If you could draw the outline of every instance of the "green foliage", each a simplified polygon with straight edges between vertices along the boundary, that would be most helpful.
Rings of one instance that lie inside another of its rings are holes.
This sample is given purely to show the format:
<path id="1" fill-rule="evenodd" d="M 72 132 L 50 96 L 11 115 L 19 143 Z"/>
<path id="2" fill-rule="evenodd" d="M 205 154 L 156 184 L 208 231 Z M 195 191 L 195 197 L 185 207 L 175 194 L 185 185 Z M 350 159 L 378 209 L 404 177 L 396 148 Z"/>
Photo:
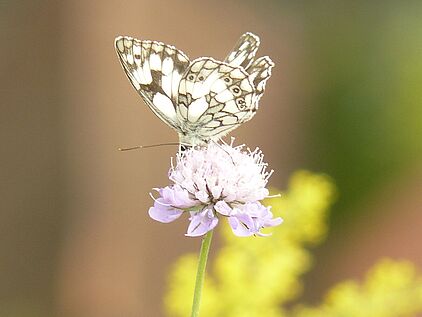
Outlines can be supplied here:
<path id="1" fill-rule="evenodd" d="M 321 242 L 327 232 L 326 223 L 329 208 L 335 197 L 335 188 L 328 177 L 301 171 L 296 173 L 291 179 L 288 192 L 280 198 L 269 199 L 268 204 L 272 205 L 275 216 L 280 216 L 285 220 L 282 225 L 268 230 L 273 236 L 266 238 L 255 237 L 247 238 L 234 237 L 227 225 L 223 229 L 223 246 L 214 256 L 208 267 L 210 274 L 206 277 L 201 306 L 201 317 L 275 317 L 292 316 L 299 317 L 340 316 L 373 316 L 378 317 L 403 316 L 422 310 L 422 283 L 411 263 L 400 263 L 384 260 L 371 271 L 362 285 L 352 281 L 341 283 L 330 291 L 325 301 L 320 307 L 308 308 L 300 305 L 290 310 L 285 309 L 285 304 L 299 296 L 303 287 L 299 277 L 311 267 L 311 257 L 307 247 Z M 189 317 L 198 255 L 185 255 L 178 260 L 171 271 L 165 302 L 167 314 L 172 317 Z"/>
<path id="2" fill-rule="evenodd" d="M 338 189 L 342 194 L 336 205 L 336 211 L 331 220 L 338 225 L 336 229 L 350 221 L 354 215 L 364 208 L 360 208 L 366 197 L 377 191 L 387 182 L 392 182 L 403 173 L 407 172 L 420 164 L 422 156 L 422 143 L 418 136 L 422 135 L 422 88 L 422 60 L 421 56 L 422 38 L 422 1 L 307 1 L 305 8 L 299 7 L 305 14 L 307 38 L 312 73 L 311 80 L 316 86 L 317 95 L 312 100 L 313 116 L 308 133 L 309 160 L 307 165 L 325 171 L 335 179 Z"/>

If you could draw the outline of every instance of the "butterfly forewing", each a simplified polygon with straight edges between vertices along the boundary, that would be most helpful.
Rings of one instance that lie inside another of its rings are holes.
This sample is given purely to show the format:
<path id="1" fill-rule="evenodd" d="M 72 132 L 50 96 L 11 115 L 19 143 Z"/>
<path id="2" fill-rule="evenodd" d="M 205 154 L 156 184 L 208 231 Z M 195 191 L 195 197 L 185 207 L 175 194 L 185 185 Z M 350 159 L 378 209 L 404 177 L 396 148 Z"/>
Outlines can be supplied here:
<path id="1" fill-rule="evenodd" d="M 225 62 L 233 66 L 239 66 L 245 69 L 249 67 L 252 63 L 259 47 L 260 42 L 259 37 L 249 32 L 247 32 L 241 36 L 237 43 L 233 49 L 228 55 L 224 61 Z"/>
<path id="2" fill-rule="evenodd" d="M 145 102 L 153 111 L 158 117 L 177 130 L 179 130 L 179 125 L 176 114 L 178 87 L 183 74 L 189 65 L 189 60 L 184 53 L 169 45 L 154 41 L 141 41 L 128 37 L 118 37 L 115 41 L 115 48 L 122 66 L 131 83 L 141 96 Z"/>

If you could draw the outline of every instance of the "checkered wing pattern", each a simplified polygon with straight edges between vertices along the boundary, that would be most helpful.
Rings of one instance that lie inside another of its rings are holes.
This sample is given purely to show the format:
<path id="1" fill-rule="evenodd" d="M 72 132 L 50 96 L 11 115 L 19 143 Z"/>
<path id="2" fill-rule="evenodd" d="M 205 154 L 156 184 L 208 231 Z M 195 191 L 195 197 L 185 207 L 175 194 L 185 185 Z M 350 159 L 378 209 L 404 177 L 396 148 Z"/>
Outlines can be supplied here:
<path id="1" fill-rule="evenodd" d="M 210 139 L 222 136 L 242 123 L 249 113 L 254 111 L 253 100 L 254 87 L 250 81 L 247 73 L 240 67 L 232 66 L 226 63 L 217 61 L 211 58 L 200 58 L 193 61 L 180 82 L 179 88 L 177 113 L 179 121 L 183 122 L 185 130 L 196 131 L 197 137 L 201 139 Z"/>
<path id="2" fill-rule="evenodd" d="M 258 103 L 264 92 L 266 82 L 271 75 L 271 70 L 274 65 L 269 56 L 254 59 L 259 46 L 259 38 L 251 33 L 245 33 L 223 62 L 218 61 L 209 57 L 203 57 L 190 61 L 184 53 L 172 46 L 154 41 L 142 41 L 125 36 L 118 37 L 115 41 L 115 48 L 122 66 L 128 78 L 145 102 L 157 116 L 178 132 L 181 143 L 192 145 L 205 143 L 212 139 L 217 140 L 254 116 L 258 107 Z"/>
<path id="3" fill-rule="evenodd" d="M 181 51 L 170 45 L 167 45 L 160 42 L 146 40 L 142 41 L 125 36 L 122 36 L 115 39 L 115 48 L 122 66 L 127 76 L 134 87 L 146 103 L 156 115 L 169 125 L 178 130 L 180 125 L 176 117 L 177 98 L 179 83 L 183 75 L 190 63 L 188 57 Z"/>

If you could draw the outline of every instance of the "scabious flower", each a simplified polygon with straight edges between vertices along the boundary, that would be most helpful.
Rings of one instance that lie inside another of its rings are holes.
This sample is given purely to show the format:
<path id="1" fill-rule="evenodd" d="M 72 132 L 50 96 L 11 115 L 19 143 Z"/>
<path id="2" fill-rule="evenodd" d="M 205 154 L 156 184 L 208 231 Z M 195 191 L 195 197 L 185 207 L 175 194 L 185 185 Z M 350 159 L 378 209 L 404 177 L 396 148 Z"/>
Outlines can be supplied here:
<path id="1" fill-rule="evenodd" d="M 165 223 L 174 221 L 184 213 L 190 213 L 190 223 L 186 235 L 192 237 L 201 236 L 216 227 L 220 219 L 227 218 L 234 234 L 238 236 L 266 235 L 260 232 L 261 228 L 276 226 L 282 222 L 282 218 L 274 218 L 270 208 L 263 205 L 259 201 L 269 196 L 269 192 L 265 187 L 273 171 L 266 172 L 267 164 L 263 162 L 263 153 L 258 149 L 251 151 L 241 146 L 233 147 L 233 143 L 220 145 L 212 142 L 205 147 L 193 147 L 181 153 L 177 153 L 176 161 L 169 170 L 169 179 L 174 183 L 168 187 L 154 189 L 159 193 L 159 197 L 154 199 L 154 206 L 149 209 L 149 215 L 155 220 Z"/>

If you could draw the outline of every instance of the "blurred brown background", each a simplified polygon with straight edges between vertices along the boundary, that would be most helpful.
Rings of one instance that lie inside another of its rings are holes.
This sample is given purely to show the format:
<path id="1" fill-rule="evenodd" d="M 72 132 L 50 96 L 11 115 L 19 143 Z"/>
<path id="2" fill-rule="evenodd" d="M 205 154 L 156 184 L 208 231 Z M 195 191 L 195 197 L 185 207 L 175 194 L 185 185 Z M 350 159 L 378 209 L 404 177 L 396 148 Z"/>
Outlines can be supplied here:
<path id="1" fill-rule="evenodd" d="M 117 35 L 130 35 L 138 38 L 159 40 L 182 49 L 189 57 L 210 56 L 223 59 L 242 33 L 252 31 L 261 37 L 260 55 L 270 55 L 276 64 L 257 116 L 233 133 L 239 142 L 261 147 L 275 172 L 270 184 L 283 189 L 290 174 L 299 167 L 325 172 L 337 182 L 339 197 L 332 214 L 330 234 L 327 243 L 316 251 L 315 269 L 305 277 L 307 284 L 303 301 L 316 302 L 331 284 L 342 278 L 359 276 L 382 255 L 410 259 L 422 267 L 421 237 L 422 209 L 422 3 L 418 1 L 204 1 L 4 1 L 0 3 L 0 97 L 1 172 L 0 207 L 0 316 L 14 317 L 51 316 L 162 316 L 161 298 L 169 265 L 180 253 L 198 250 L 200 240 L 183 237 L 187 223 L 182 220 L 168 226 L 150 221 L 147 211 L 152 202 L 148 194 L 151 188 L 166 185 L 169 159 L 177 149 L 169 147 L 123 153 L 117 151 L 117 147 L 176 141 L 176 135 L 145 106 L 125 77 L 114 52 L 113 41 Z"/>

